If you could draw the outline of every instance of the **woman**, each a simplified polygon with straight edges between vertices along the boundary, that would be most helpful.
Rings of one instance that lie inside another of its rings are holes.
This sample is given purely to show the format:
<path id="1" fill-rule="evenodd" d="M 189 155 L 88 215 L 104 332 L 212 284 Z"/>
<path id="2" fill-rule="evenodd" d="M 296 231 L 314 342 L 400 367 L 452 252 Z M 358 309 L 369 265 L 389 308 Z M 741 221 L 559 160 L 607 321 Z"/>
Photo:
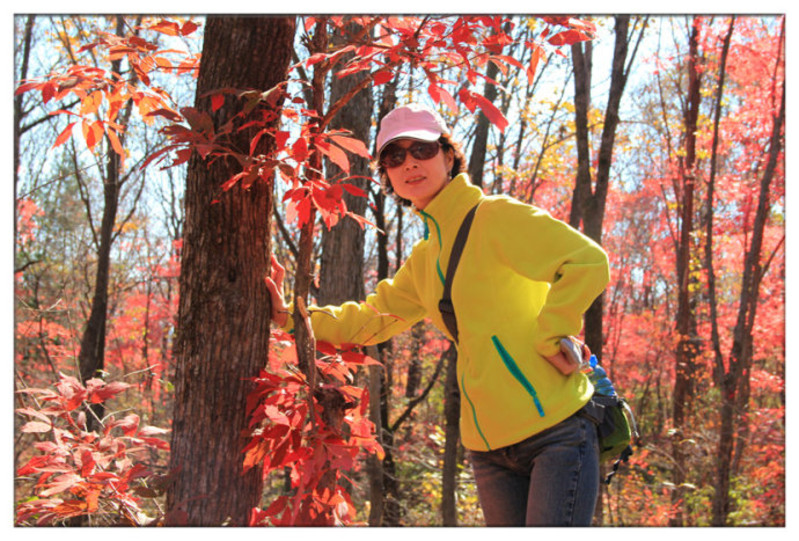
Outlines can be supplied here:
<path id="1" fill-rule="evenodd" d="M 603 290 L 609 279 L 607 255 L 593 241 L 541 210 L 506 196 L 486 196 L 470 182 L 464 167 L 465 159 L 440 116 L 422 105 L 399 106 L 383 118 L 378 135 L 378 170 L 385 190 L 404 204 L 412 205 L 425 225 L 425 235 L 392 279 L 381 281 L 365 302 L 315 308 L 310 318 L 316 338 L 335 344 L 372 344 L 387 340 L 426 316 L 449 336 L 438 309 L 447 264 L 456 232 L 468 210 L 479 203 L 451 291 L 458 324 L 458 378 L 461 395 L 461 439 L 469 452 L 487 525 L 587 526 L 591 523 L 599 482 L 598 450 L 595 426 L 580 413 L 594 391 L 586 375 L 572 367 L 560 349 L 560 339 L 580 333 L 583 313 Z M 267 279 L 276 323 L 288 329 L 292 325 L 282 292 L 283 268 L 274 260 L 272 277 Z"/>

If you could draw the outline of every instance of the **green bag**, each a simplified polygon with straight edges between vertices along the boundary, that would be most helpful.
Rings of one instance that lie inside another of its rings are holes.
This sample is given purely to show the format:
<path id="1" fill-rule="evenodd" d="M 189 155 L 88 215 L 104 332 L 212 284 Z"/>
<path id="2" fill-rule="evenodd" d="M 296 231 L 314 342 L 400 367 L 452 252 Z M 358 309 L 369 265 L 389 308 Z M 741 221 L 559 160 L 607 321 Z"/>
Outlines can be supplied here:
<path id="1" fill-rule="evenodd" d="M 633 436 L 635 431 L 634 426 L 634 417 L 626 401 L 617 395 L 608 396 L 599 394 L 595 394 L 592 398 L 594 402 L 602 407 L 602 415 L 597 427 L 599 439 L 600 457 L 600 463 L 615 459 L 626 460 L 632 453 Z"/>
<path id="2" fill-rule="evenodd" d="M 595 388 L 595 392 L 591 399 L 583 410 L 584 414 L 596 424 L 598 436 L 600 457 L 600 463 L 614 461 L 611 471 L 606 479 L 606 484 L 610 482 L 622 462 L 627 462 L 633 453 L 632 444 L 640 445 L 639 436 L 633 413 L 625 399 L 619 396 L 604 370 L 598 363 L 596 357 L 592 355 L 589 364 L 588 376 Z"/>

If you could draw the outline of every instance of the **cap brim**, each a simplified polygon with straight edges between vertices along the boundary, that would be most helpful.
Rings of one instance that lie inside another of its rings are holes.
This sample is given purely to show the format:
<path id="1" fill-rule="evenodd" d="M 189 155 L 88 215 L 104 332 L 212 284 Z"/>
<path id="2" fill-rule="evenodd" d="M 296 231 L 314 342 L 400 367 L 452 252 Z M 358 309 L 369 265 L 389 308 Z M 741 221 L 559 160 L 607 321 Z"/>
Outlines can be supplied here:
<path id="1" fill-rule="evenodd" d="M 413 139 L 428 142 L 436 141 L 441 137 L 442 133 L 429 130 L 407 130 L 409 131 L 404 131 L 394 134 L 387 139 L 378 150 L 377 154 L 379 155 L 386 146 L 392 142 L 401 139 Z"/>

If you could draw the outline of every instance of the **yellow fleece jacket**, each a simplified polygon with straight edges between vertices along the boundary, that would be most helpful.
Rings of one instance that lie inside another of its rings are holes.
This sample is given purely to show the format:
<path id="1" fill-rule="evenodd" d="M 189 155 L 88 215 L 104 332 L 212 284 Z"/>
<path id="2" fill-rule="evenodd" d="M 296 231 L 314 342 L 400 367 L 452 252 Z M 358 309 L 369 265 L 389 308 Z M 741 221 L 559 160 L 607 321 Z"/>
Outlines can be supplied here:
<path id="1" fill-rule="evenodd" d="M 369 345 L 385 341 L 427 316 L 445 335 L 449 336 L 438 309 L 451 248 L 458 229 L 469 208 L 480 202 L 452 287 L 452 299 L 458 323 L 459 334 L 457 371 L 461 394 L 461 437 L 465 448 L 483 451 L 514 444 L 562 421 L 581 408 L 594 391 L 586 375 L 578 372 L 565 377 L 544 358 L 559 352 L 559 339 L 580 333 L 583 313 L 603 290 L 609 279 L 607 254 L 596 243 L 544 211 L 506 196 L 484 196 L 479 188 L 471 184 L 466 174 L 459 174 L 419 214 L 426 224 L 425 234 L 393 278 L 381 281 L 364 302 L 347 302 L 340 306 L 311 307 L 311 323 L 317 339 L 338 345 L 353 344 Z"/>

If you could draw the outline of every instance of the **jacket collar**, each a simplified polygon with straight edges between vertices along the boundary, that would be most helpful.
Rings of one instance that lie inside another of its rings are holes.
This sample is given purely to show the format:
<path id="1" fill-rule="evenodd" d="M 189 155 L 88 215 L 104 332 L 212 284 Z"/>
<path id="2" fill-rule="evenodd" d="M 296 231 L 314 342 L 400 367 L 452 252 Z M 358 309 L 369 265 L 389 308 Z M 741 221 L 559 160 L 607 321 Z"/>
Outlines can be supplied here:
<path id="1" fill-rule="evenodd" d="M 482 190 L 478 187 L 471 184 L 468 174 L 460 173 L 449 182 L 424 209 L 415 211 L 423 218 L 427 227 L 427 218 L 431 217 L 444 231 L 453 228 L 457 228 L 469 210 L 473 206 L 484 197 Z"/>

